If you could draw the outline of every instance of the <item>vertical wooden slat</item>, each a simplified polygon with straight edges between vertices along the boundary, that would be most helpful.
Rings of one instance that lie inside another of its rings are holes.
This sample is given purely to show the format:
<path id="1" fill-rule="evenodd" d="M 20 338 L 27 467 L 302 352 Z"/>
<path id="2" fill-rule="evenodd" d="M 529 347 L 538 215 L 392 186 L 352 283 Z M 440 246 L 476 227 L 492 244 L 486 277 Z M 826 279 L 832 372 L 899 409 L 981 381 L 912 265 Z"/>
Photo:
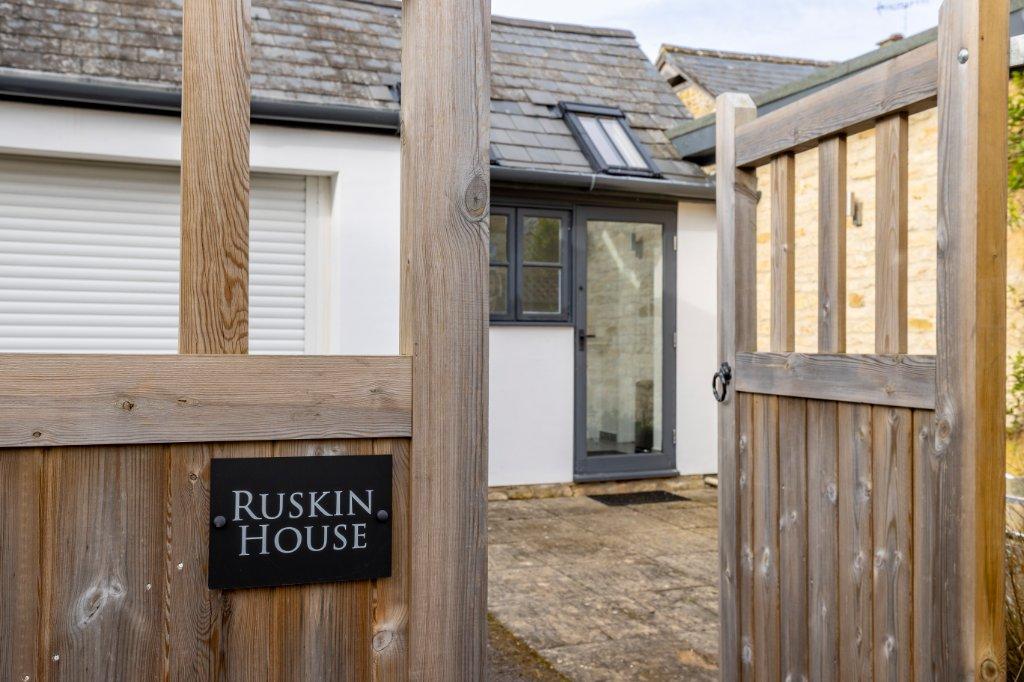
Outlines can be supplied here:
<path id="1" fill-rule="evenodd" d="M 819 263 L 818 352 L 845 353 L 846 343 L 846 142 L 844 135 L 821 140 L 818 149 L 819 179 Z"/>
<path id="2" fill-rule="evenodd" d="M 754 680 L 754 674 L 754 528 L 753 519 L 754 515 L 752 486 L 753 480 L 753 396 L 749 394 L 736 394 L 737 429 L 736 466 L 737 479 L 735 516 L 737 523 L 738 572 L 735 581 L 735 593 L 739 655 L 738 668 L 739 674 L 733 679 Z M 720 585 L 725 583 L 723 574 L 720 578 Z"/>
<path id="3" fill-rule="evenodd" d="M 940 499 L 923 501 L 939 530 L 933 579 L 943 586 L 938 607 L 941 619 L 937 633 L 943 657 L 939 679 L 996 679 L 1005 662 L 1004 604 L 1005 340 L 1007 123 L 1008 0 L 946 0 L 941 9 L 938 37 L 938 244 L 936 457 L 944 463 L 937 492 Z"/>
<path id="4" fill-rule="evenodd" d="M 936 578 L 936 568 L 940 563 L 939 550 L 941 529 L 936 522 L 943 475 L 946 464 L 937 457 L 935 450 L 934 411 L 916 410 L 914 414 L 913 495 L 913 515 L 912 586 L 914 613 L 913 622 L 913 663 L 915 680 L 943 679 L 941 672 L 948 669 L 948 659 L 941 646 L 942 620 L 938 610 L 943 602 L 943 586 Z"/>
<path id="5" fill-rule="evenodd" d="M 115 451 L 104 447 L 68 448 L 49 452 L 46 457 L 53 460 L 47 472 L 47 552 L 45 569 L 51 573 L 48 602 L 49 646 L 42 654 L 46 677 L 75 680 L 159 679 L 163 672 L 162 617 L 165 562 L 163 508 L 150 502 L 163 499 L 166 449 L 155 446 L 122 446 Z"/>
<path id="6" fill-rule="evenodd" d="M 908 178 L 908 117 L 904 112 L 878 121 L 875 130 L 876 150 L 875 161 L 876 169 L 875 296 L 875 349 L 878 354 L 901 354 L 907 352 L 907 282 Z"/>
<path id="7" fill-rule="evenodd" d="M 249 133 L 250 94 L 249 73 L 249 0 L 185 0 L 183 7 L 182 54 L 181 270 L 179 312 L 179 353 L 245 354 L 248 350 Z M 167 649 L 166 672 L 172 679 L 218 677 L 223 663 L 222 595 L 206 588 L 209 494 L 209 450 L 202 446 L 175 447 L 168 463 L 166 500 L 167 574 L 164 626 Z"/>
<path id="8" fill-rule="evenodd" d="M 810 653 L 810 679 L 817 681 L 838 680 L 838 548 L 837 409 L 836 402 L 808 401 L 807 413 L 808 433 L 807 437 L 808 475 L 808 555 L 812 558 L 809 564 L 809 609 L 808 618 Z"/>
<path id="9" fill-rule="evenodd" d="M 410 676 L 419 679 L 480 679 L 484 674 L 486 639 L 486 562 L 488 257 L 490 58 L 490 9 L 488 0 L 407 0 L 402 6 L 402 281 L 400 343 L 402 354 L 413 355 L 413 431 L 410 478 L 411 560 L 409 654 Z"/>
<path id="10" fill-rule="evenodd" d="M 770 350 L 776 352 L 793 351 L 795 342 L 795 160 L 793 153 L 786 153 L 773 158 L 771 164 L 771 275 Z"/>
<path id="11" fill-rule="evenodd" d="M 247 353 L 248 345 L 249 142 L 250 87 L 249 82 L 249 0 L 186 0 L 183 5 L 182 72 L 181 256 L 179 347 L 181 353 Z"/>
<path id="12" fill-rule="evenodd" d="M 391 454 L 393 458 L 393 476 L 392 509 L 394 521 L 392 528 L 392 577 L 375 581 L 373 591 L 373 606 L 371 675 L 373 679 L 400 682 L 408 679 L 408 639 L 409 605 L 408 598 L 409 550 L 409 441 L 405 439 L 379 440 L 374 442 L 374 454 Z"/>
<path id="13" fill-rule="evenodd" d="M 780 644 L 779 569 L 778 565 L 779 543 L 779 398 L 774 396 L 753 395 L 753 430 L 752 453 L 753 475 L 754 587 L 754 677 L 758 680 L 780 680 Z"/>
<path id="14" fill-rule="evenodd" d="M 719 314 L 718 361 L 735 366 L 735 352 L 756 350 L 756 269 L 756 176 L 751 171 L 735 168 L 735 139 L 737 127 L 755 118 L 756 110 L 749 96 L 729 93 L 717 97 L 716 132 L 718 267 L 717 292 Z M 737 403 L 744 403 L 734 395 L 718 406 L 719 535 L 720 573 L 719 609 L 720 617 L 719 642 L 721 679 L 741 679 L 741 662 L 749 664 L 750 642 L 746 640 L 748 630 L 741 635 L 741 603 L 738 583 L 741 567 L 741 535 L 742 514 L 738 512 L 744 504 L 740 467 L 741 451 L 747 443 L 739 430 Z"/>
<path id="15" fill-rule="evenodd" d="M 42 533 L 40 519 L 46 501 L 41 486 L 43 467 L 43 451 L 33 450 L 0 452 L 0 559 L 0 583 L 3 595 L 0 602 L 0 678 L 12 680 L 39 679 L 37 652 L 43 639 L 40 628 L 45 623 L 40 614 L 44 566 L 41 543 Z"/>
<path id="16" fill-rule="evenodd" d="M 783 680 L 808 680 L 809 649 L 807 619 L 808 608 L 807 495 L 807 456 L 806 445 L 807 423 L 807 400 L 779 397 L 779 484 L 780 488 L 779 517 L 779 550 L 781 633 L 781 670 Z"/>
<path id="17" fill-rule="evenodd" d="M 372 648 L 372 583 L 368 581 L 317 584 L 270 590 L 274 610 L 263 615 L 272 631 L 271 674 L 277 679 L 342 680 L 356 682 L 370 679 Z M 374 441 L 355 439 L 342 441 L 287 441 L 274 443 L 273 456 L 331 456 L 373 454 Z"/>
<path id="18" fill-rule="evenodd" d="M 873 653 L 875 678 L 881 680 L 910 680 L 912 670 L 911 632 L 912 618 L 912 536 L 912 412 L 906 408 L 874 407 L 872 413 L 872 466 L 874 487 L 872 509 L 874 557 L 873 602 Z"/>
<path id="19" fill-rule="evenodd" d="M 840 678 L 849 680 L 872 679 L 872 588 L 873 578 L 872 503 L 872 409 L 870 405 L 839 403 L 838 409 L 839 523 L 839 650 Z"/>

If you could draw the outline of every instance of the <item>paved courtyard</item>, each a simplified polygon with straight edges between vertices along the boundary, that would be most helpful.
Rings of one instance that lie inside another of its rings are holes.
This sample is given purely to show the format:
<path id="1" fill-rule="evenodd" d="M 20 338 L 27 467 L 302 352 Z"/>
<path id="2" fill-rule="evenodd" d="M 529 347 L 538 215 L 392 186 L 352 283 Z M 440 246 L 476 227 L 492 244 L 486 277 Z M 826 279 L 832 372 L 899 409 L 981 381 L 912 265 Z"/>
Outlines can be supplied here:
<path id="1" fill-rule="evenodd" d="M 695 489 L 676 492 L 687 500 L 610 507 L 588 497 L 495 501 L 489 503 L 489 610 L 493 619 L 567 680 L 717 680 L 717 514 L 714 489 Z"/>

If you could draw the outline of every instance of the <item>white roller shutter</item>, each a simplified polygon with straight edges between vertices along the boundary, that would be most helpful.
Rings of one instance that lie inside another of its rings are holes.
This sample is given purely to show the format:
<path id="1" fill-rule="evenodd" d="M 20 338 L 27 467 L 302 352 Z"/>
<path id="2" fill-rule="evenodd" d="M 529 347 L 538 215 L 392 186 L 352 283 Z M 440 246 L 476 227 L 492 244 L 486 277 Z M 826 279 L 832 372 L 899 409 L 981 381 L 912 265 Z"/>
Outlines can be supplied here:
<path id="1" fill-rule="evenodd" d="M 179 241 L 179 176 L 176 168 L 124 165 L 0 156 L 0 352 L 116 352 L 175 353 L 177 348 Z M 300 176 L 253 175 L 252 182 L 250 260 L 250 349 L 257 353 L 303 353 L 305 326 L 305 241 L 307 224 L 306 179 Z"/>

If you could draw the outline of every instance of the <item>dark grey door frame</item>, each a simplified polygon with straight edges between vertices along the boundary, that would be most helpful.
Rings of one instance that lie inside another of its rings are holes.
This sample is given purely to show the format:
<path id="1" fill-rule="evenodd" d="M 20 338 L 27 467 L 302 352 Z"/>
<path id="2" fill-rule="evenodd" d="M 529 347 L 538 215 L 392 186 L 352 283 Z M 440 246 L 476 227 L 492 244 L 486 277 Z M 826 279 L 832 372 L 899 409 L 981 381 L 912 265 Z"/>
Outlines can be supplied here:
<path id="1" fill-rule="evenodd" d="M 669 209 L 611 208 L 578 205 L 574 215 L 573 275 L 575 336 L 574 481 L 592 481 L 642 478 L 677 475 L 675 448 L 676 410 L 676 349 L 673 341 L 676 330 L 676 256 L 675 243 L 677 212 Z M 613 454 L 588 456 L 586 435 L 587 397 L 586 332 L 587 221 L 604 220 L 618 222 L 658 223 L 663 226 L 664 280 L 663 318 L 662 439 L 663 450 L 659 453 Z"/>

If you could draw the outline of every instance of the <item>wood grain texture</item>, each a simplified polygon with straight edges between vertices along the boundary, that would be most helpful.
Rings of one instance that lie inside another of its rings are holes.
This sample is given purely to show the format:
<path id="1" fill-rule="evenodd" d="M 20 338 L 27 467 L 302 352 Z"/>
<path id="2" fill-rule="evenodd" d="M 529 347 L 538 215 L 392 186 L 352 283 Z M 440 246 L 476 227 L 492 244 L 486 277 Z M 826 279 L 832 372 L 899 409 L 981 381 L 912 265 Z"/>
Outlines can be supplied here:
<path id="1" fill-rule="evenodd" d="M 808 401 L 807 411 L 808 503 L 808 554 L 811 558 L 808 571 L 809 605 L 808 621 L 810 650 L 810 679 L 817 681 L 837 680 L 839 667 L 838 530 L 837 407 L 835 402 Z"/>
<path id="2" fill-rule="evenodd" d="M 410 678 L 419 679 L 479 679 L 484 676 L 486 640 L 486 569 L 488 254 L 490 63 L 490 8 L 487 0 L 408 0 L 402 6 L 402 150 L 401 249 L 402 255 L 400 349 L 414 358 L 413 436 L 410 469 L 411 569 L 409 643 Z"/>
<path id="3" fill-rule="evenodd" d="M 873 486 L 872 471 L 872 409 L 870 405 L 839 403 L 838 408 L 839 530 L 838 544 L 839 550 L 839 654 L 840 678 L 848 680 L 871 680 L 873 675 L 872 642 L 873 624 L 872 595 L 874 556 L 872 513 Z"/>
<path id="4" fill-rule="evenodd" d="M 881 354 L 898 354 L 907 352 L 908 241 L 908 117 L 904 112 L 877 121 L 875 132 L 876 147 L 875 164 L 876 169 L 875 272 L 875 352 Z"/>
<path id="5" fill-rule="evenodd" d="M 779 399 L 773 396 L 754 395 L 752 399 L 753 426 L 752 457 L 753 481 L 754 585 L 753 598 L 754 624 L 754 678 L 758 680 L 780 680 L 780 634 L 779 531 Z"/>
<path id="6" fill-rule="evenodd" d="M 736 358 L 734 373 L 736 390 L 769 394 L 872 404 L 931 409 L 935 404 L 935 360 L 933 356 L 898 356 L 780 353 L 739 353 Z"/>
<path id="7" fill-rule="evenodd" d="M 914 675 L 917 680 L 943 679 L 943 671 L 949 670 L 949 652 L 943 650 L 941 645 L 942 619 L 938 610 L 944 601 L 943 592 L 945 588 L 936 578 L 936 568 L 941 562 L 940 552 L 944 530 L 936 521 L 944 503 L 940 496 L 944 479 L 948 474 L 949 462 L 936 456 L 935 446 L 935 415 L 933 411 L 915 410 L 914 414 L 913 463 L 913 548 L 912 552 L 913 598 L 913 655 Z"/>
<path id="8" fill-rule="evenodd" d="M 943 587 L 937 607 L 939 645 L 944 652 L 940 679 L 997 679 L 1005 665 L 1004 603 L 1005 339 L 1006 244 L 1008 9 L 1007 0 L 947 0 L 941 8 L 938 42 L 938 212 L 937 395 L 935 437 L 936 457 L 949 463 L 938 489 L 940 500 L 934 522 L 940 525 L 933 578 Z"/>
<path id="9" fill-rule="evenodd" d="M 778 527 L 779 549 L 781 634 L 780 642 L 782 679 L 796 681 L 808 679 L 809 646 L 807 620 L 808 609 L 807 492 L 807 400 L 779 397 L 779 522 Z"/>
<path id="10" fill-rule="evenodd" d="M 38 640 L 43 633 L 41 611 L 44 603 L 43 584 L 44 574 L 41 519 L 46 499 L 42 488 L 43 454 L 41 450 L 33 449 L 0 455 L 0 584 L 3 596 L 0 600 L 0 678 L 12 680 L 40 679 L 43 669 L 38 652 Z"/>
<path id="11" fill-rule="evenodd" d="M 755 650 L 754 633 L 754 500 L 752 488 L 753 482 L 753 441 L 754 433 L 753 406 L 754 396 L 750 394 L 739 394 L 735 397 L 737 420 L 736 465 L 737 477 L 737 505 L 734 510 L 738 530 L 736 538 L 738 554 L 738 573 L 735 581 L 735 592 L 739 654 L 737 679 L 754 680 L 754 654 Z M 720 583 L 724 583 L 724 579 L 720 578 Z"/>
<path id="12" fill-rule="evenodd" d="M 374 454 L 393 454 L 393 468 L 392 513 L 397 521 L 392 529 L 392 574 L 390 578 L 376 580 L 373 585 L 371 675 L 372 679 L 402 682 L 409 677 L 408 657 L 409 643 L 408 625 L 410 616 L 409 589 L 410 556 L 409 547 L 411 521 L 410 516 L 409 496 L 410 444 L 408 439 L 374 440 Z"/>
<path id="13" fill-rule="evenodd" d="M 844 353 L 846 346 L 846 195 L 847 179 L 846 139 L 842 136 L 823 139 L 818 149 L 819 179 L 819 195 L 818 214 L 819 218 L 818 299 L 818 351 L 825 353 Z"/>
<path id="14" fill-rule="evenodd" d="M 777 352 L 793 351 L 795 342 L 795 158 L 793 154 L 787 153 L 771 159 L 771 269 L 770 350 Z"/>
<path id="15" fill-rule="evenodd" d="M 735 131 L 737 126 L 754 118 L 756 111 L 749 95 L 725 94 L 717 99 L 716 128 L 716 198 L 718 253 L 717 293 L 718 301 L 718 362 L 727 362 L 734 367 L 737 350 L 756 351 L 756 178 L 753 173 L 735 169 Z M 736 393 L 718 406 L 719 536 L 720 571 L 719 610 L 719 654 L 721 679 L 751 679 L 752 641 L 748 623 L 741 622 L 741 610 L 744 605 L 740 582 L 748 578 L 744 566 L 748 558 L 743 552 L 753 550 L 743 546 L 750 536 L 743 536 L 743 509 L 750 494 L 742 489 L 749 479 L 743 480 L 740 468 L 748 441 L 741 431 L 738 403 L 748 403 L 743 409 L 749 409 L 749 398 L 738 399 Z"/>
<path id="16" fill-rule="evenodd" d="M 874 556 L 873 597 L 873 643 L 875 680 L 910 680 L 912 676 L 912 577 L 911 573 L 912 563 L 912 412 L 908 409 L 877 407 L 872 409 L 872 461 L 873 479 L 872 516 Z"/>
<path id="17" fill-rule="evenodd" d="M 832 86 L 808 95 L 789 105 L 775 110 L 740 128 L 737 137 L 737 165 L 744 167 L 762 165 L 778 154 L 787 151 L 799 152 L 812 147 L 818 140 L 838 134 L 852 135 L 872 127 L 875 120 L 897 112 L 912 113 L 930 108 L 935 104 L 937 71 L 935 42 L 930 42 L 911 51 L 847 78 Z"/>
<path id="18" fill-rule="evenodd" d="M 44 569 L 50 573 L 45 604 L 46 649 L 39 652 L 46 663 L 45 676 L 76 680 L 157 679 L 163 672 L 163 585 L 165 580 L 164 509 L 153 501 L 164 499 L 166 447 L 157 445 L 118 448 L 86 447 L 47 452 L 45 474 L 45 549 Z"/>
<path id="19" fill-rule="evenodd" d="M 183 353 L 248 353 L 248 307 L 250 48 L 249 0 L 185 0 L 183 7 L 182 72 L 181 256 L 179 350 Z"/>
<path id="20" fill-rule="evenodd" d="M 0 447 L 109 443 L 139 443 L 404 436 L 411 434 L 411 363 L 409 357 L 282 356 L 88 356 L 0 354 Z"/>

